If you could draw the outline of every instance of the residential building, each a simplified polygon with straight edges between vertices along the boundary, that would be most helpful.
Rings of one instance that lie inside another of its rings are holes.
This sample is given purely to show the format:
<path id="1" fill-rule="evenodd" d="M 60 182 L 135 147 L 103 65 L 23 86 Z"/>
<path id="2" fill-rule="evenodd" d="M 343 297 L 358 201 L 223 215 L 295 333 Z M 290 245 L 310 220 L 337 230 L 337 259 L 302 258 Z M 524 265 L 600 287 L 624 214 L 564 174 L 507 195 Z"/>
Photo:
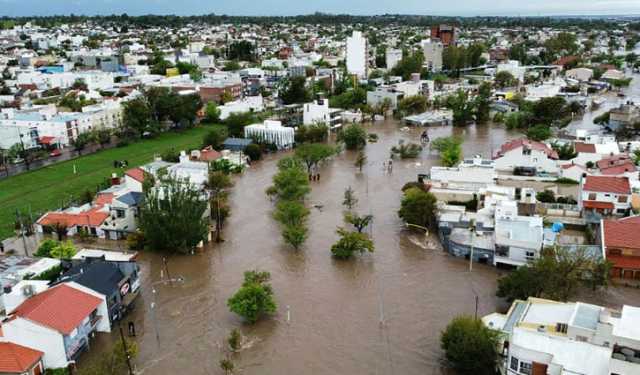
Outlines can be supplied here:
<path id="1" fill-rule="evenodd" d="M 0 342 L 0 374 L 7 375 L 42 375 L 45 371 L 42 359 L 44 353 L 38 350 L 9 342 Z"/>
<path id="2" fill-rule="evenodd" d="M 606 219 L 601 221 L 601 231 L 600 238 L 601 244 L 606 260 L 610 261 L 613 265 L 611 272 L 611 277 L 632 280 L 640 280 L 640 216 L 634 216 L 618 219 Z"/>
<path id="3" fill-rule="evenodd" d="M 397 49 L 387 48 L 385 54 L 386 69 L 393 69 L 402 58 L 403 57 L 403 53 L 401 49 Z"/>
<path id="4" fill-rule="evenodd" d="M 367 104 L 374 107 L 379 105 L 388 99 L 390 106 L 390 110 L 395 110 L 400 100 L 404 99 L 404 93 L 397 91 L 392 87 L 386 86 L 378 87 L 373 91 L 367 91 Z"/>
<path id="5" fill-rule="evenodd" d="M 4 255 L 0 256 L 0 316 L 3 311 L 9 310 L 16 305 L 8 300 L 15 301 L 20 300 L 20 295 L 18 294 L 4 298 L 5 294 L 12 294 L 15 290 L 21 291 L 23 286 L 27 284 L 21 282 L 29 277 L 37 276 L 54 269 L 60 267 L 60 260 L 51 258 L 39 258 L 23 256 L 13 254 L 11 255 Z"/>
<path id="6" fill-rule="evenodd" d="M 361 31 L 353 31 L 352 36 L 348 37 L 346 43 L 346 64 L 347 72 L 356 76 L 361 79 L 366 79 L 368 75 L 368 43 Z"/>
<path id="7" fill-rule="evenodd" d="M 544 235 L 543 218 L 538 216 L 518 216 L 518 206 L 516 201 L 499 201 L 495 209 L 495 252 L 494 265 L 522 266 L 538 258 L 543 246 Z"/>
<path id="8" fill-rule="evenodd" d="M 324 123 L 332 129 L 338 128 L 342 126 L 341 109 L 333 109 L 329 107 L 329 99 L 320 99 L 309 103 L 305 103 L 303 107 L 303 125 L 311 125 L 315 123 Z"/>
<path id="9" fill-rule="evenodd" d="M 437 40 L 427 39 L 421 42 L 422 47 L 424 56 L 424 63 L 430 71 L 435 72 L 441 72 L 443 65 L 443 59 L 442 57 L 444 49 L 443 43 Z"/>
<path id="10" fill-rule="evenodd" d="M 505 143 L 500 148 L 494 155 L 495 167 L 497 171 L 513 172 L 516 167 L 533 167 L 539 172 L 551 174 L 558 174 L 559 170 L 557 164 L 558 156 L 557 152 L 547 145 L 543 143 L 522 138 Z"/>
<path id="11" fill-rule="evenodd" d="M 443 46 L 447 47 L 456 43 L 456 31 L 454 26 L 450 25 L 440 24 L 442 25 L 436 25 L 431 27 L 431 31 L 430 35 L 432 39 L 439 39 Z"/>
<path id="12" fill-rule="evenodd" d="M 264 110 L 264 102 L 262 96 L 247 96 L 241 99 L 225 103 L 224 105 L 218 107 L 220 111 L 220 119 L 223 120 L 227 119 L 232 113 L 260 112 Z"/>
<path id="13" fill-rule="evenodd" d="M 600 306 L 578 302 L 560 302 L 530 297 L 527 301 L 515 300 L 506 314 L 493 313 L 482 318 L 485 325 L 502 333 L 501 351 L 505 360 L 500 362 L 501 373 L 511 375 L 581 374 L 588 375 L 630 375 L 640 373 L 640 308 L 624 305 L 621 312 L 610 310 Z"/>
<path id="14" fill-rule="evenodd" d="M 580 82 L 588 82 L 593 76 L 593 70 L 588 68 L 576 68 L 566 71 L 565 76 L 568 78 L 573 79 Z"/>
<path id="15" fill-rule="evenodd" d="M 295 140 L 295 130 L 290 127 L 284 127 L 280 121 L 269 120 L 265 120 L 263 124 L 255 124 L 249 125 L 244 128 L 244 136 L 248 139 L 260 139 L 265 142 L 275 144 L 280 149 L 287 149 L 293 147 Z"/>
<path id="16" fill-rule="evenodd" d="M 629 210 L 631 206 L 631 190 L 628 177 L 606 176 L 594 176 L 586 175 L 580 182 L 578 205 L 585 213 L 595 214 L 598 222 L 600 215 L 625 215 Z"/>
<path id="17" fill-rule="evenodd" d="M 57 368 L 66 367 L 79 356 L 82 351 L 87 349 L 93 332 L 110 332 L 111 328 L 108 318 L 107 304 L 104 296 L 76 283 L 63 283 L 48 289 L 29 298 L 16 308 L 2 323 L 2 330 L 4 338 L 8 341 L 40 351 L 44 353 L 43 360 L 45 368 Z"/>

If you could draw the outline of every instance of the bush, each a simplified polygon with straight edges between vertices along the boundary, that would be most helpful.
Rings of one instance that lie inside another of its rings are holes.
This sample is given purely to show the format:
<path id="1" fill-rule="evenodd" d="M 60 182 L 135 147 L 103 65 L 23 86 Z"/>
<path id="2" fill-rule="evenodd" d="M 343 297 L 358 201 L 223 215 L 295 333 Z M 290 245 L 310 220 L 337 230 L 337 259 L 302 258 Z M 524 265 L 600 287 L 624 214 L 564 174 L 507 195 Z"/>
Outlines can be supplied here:
<path id="1" fill-rule="evenodd" d="M 133 232 L 128 235 L 126 240 L 127 242 L 127 247 L 131 250 L 141 250 L 144 248 L 145 242 L 144 234 L 141 232 Z"/>
<path id="2" fill-rule="evenodd" d="M 552 133 L 549 127 L 543 124 L 538 124 L 528 129 L 526 134 L 529 139 L 536 141 L 543 141 L 551 137 Z"/>
<path id="3" fill-rule="evenodd" d="M 361 125 L 353 124 L 346 127 L 340 132 L 338 136 L 338 140 L 344 143 L 346 148 L 350 150 L 354 150 L 359 149 L 365 146 L 367 138 L 367 133 Z"/>
<path id="4" fill-rule="evenodd" d="M 178 151 L 173 148 L 171 148 L 166 150 L 161 153 L 161 157 L 163 161 L 168 162 L 175 163 L 179 162 L 180 155 L 179 151 Z"/>
<path id="5" fill-rule="evenodd" d="M 58 241 L 50 239 L 48 239 L 41 242 L 41 243 L 37 250 L 35 254 L 35 256 L 40 257 L 51 257 L 51 252 L 59 243 Z"/>
<path id="6" fill-rule="evenodd" d="M 319 143 L 324 142 L 328 139 L 329 129 L 327 125 L 323 123 L 315 123 L 317 124 L 305 125 L 299 126 L 295 134 L 295 139 L 296 143 Z"/>
<path id="7" fill-rule="evenodd" d="M 251 160 L 252 161 L 256 161 L 261 159 L 262 154 L 262 150 L 260 146 L 257 144 L 254 143 L 247 145 L 244 150 L 244 152 Z"/>
<path id="8" fill-rule="evenodd" d="M 571 185 L 575 185 L 579 184 L 579 182 L 575 180 L 569 178 L 563 177 L 561 177 L 555 180 L 556 183 L 561 184 Z"/>
<path id="9" fill-rule="evenodd" d="M 545 191 L 539 192 L 536 194 L 536 198 L 539 202 L 548 203 L 554 203 L 556 202 L 555 193 L 551 190 L 546 189 Z"/>

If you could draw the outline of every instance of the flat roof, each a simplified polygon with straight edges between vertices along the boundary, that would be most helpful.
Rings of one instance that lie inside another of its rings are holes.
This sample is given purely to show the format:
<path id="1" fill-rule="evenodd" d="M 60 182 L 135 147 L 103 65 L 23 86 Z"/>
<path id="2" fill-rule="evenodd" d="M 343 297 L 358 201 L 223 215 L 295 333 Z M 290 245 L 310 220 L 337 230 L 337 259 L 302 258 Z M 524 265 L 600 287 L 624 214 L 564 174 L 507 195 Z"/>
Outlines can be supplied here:
<path id="1" fill-rule="evenodd" d="M 621 337 L 629 338 L 635 340 L 640 340 L 640 307 L 636 307 L 624 305 L 622 309 L 621 316 L 618 323 L 614 325 L 613 331 L 613 335 Z"/>
<path id="2" fill-rule="evenodd" d="M 115 251 L 110 251 L 98 249 L 92 249 L 84 248 L 76 253 L 72 258 L 74 260 L 83 260 L 87 258 L 99 258 L 104 257 L 106 261 L 117 262 L 125 262 L 134 261 L 137 256 L 137 252 L 129 252 L 127 253 Z"/>

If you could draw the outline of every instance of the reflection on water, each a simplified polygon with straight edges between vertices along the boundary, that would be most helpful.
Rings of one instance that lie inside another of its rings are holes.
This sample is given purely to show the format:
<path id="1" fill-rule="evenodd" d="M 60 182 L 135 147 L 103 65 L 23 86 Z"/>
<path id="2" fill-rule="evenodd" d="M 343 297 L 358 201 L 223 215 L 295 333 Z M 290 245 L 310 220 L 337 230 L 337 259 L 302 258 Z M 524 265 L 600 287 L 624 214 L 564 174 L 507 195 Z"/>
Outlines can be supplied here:
<path id="1" fill-rule="evenodd" d="M 417 161 L 395 161 L 393 173 L 385 173 L 381 166 L 389 156 L 389 148 L 400 140 L 419 142 L 421 130 L 399 131 L 395 122 L 390 120 L 370 126 L 369 131 L 379 134 L 379 142 L 367 145 L 368 163 L 360 175 L 354 166 L 355 153 L 345 151 L 321 169 L 321 181 L 312 183 L 310 202 L 321 203 L 324 209 L 311 211 L 309 240 L 301 251 L 294 251 L 282 243 L 277 225 L 271 217 L 272 205 L 264 192 L 270 182 L 281 154 L 269 156 L 238 178 L 231 197 L 232 213 L 225 230 L 225 242 L 196 255 L 169 258 L 169 271 L 172 276 L 183 275 L 187 281 L 183 284 L 158 286 L 156 316 L 160 340 L 156 340 L 153 318 L 149 306 L 152 299 L 150 288 L 144 289 L 135 309 L 126 319 L 136 322 L 140 352 L 136 368 L 147 374 L 208 374 L 219 372 L 218 363 L 223 356 L 222 343 L 232 328 L 239 327 L 244 334 L 255 340 L 251 346 L 232 357 L 243 374 L 436 374 L 447 373 L 442 364 L 438 335 L 454 315 L 475 313 L 475 295 L 479 296 L 479 314 L 483 315 L 505 307 L 494 296 L 498 271 L 489 266 L 477 265 L 470 274 L 465 259 L 455 259 L 443 253 L 433 237 L 427 245 L 423 235 L 407 231 L 397 217 L 402 185 L 438 162 L 438 156 L 426 149 Z M 375 215 L 371 230 L 376 246 L 376 252 L 346 262 L 331 259 L 329 248 L 337 239 L 335 228 L 342 223 L 342 195 L 347 186 L 354 188 L 359 200 L 358 211 Z M 243 271 L 257 268 L 270 271 L 279 309 L 274 317 L 248 327 L 227 309 L 226 300 L 241 285 Z M 464 137 L 464 156 L 479 154 L 487 156 L 504 141 L 518 136 L 501 128 L 487 125 L 467 128 L 429 128 L 430 139 L 455 134 Z M 143 252 L 139 260 L 143 273 L 143 286 L 159 280 L 162 267 L 161 255 Z M 115 338 L 102 336 L 85 359 L 89 361 L 99 355 L 101 345 Z M 290 319 L 287 323 L 287 305 L 290 309 Z"/>

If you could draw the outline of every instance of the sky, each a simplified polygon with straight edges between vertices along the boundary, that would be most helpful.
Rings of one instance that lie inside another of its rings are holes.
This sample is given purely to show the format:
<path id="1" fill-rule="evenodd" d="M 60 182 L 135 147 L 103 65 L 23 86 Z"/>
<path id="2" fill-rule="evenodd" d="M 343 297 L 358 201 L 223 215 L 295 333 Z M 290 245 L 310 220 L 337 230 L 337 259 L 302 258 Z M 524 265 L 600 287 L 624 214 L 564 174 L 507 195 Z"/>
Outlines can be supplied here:
<path id="1" fill-rule="evenodd" d="M 191 15 L 212 13 L 234 15 L 294 15 L 318 12 L 369 15 L 389 13 L 407 14 L 466 16 L 487 15 L 511 16 L 580 15 L 640 15 L 640 0 L 448 0 L 333 0 L 203 0 L 0 0 L 0 16 L 21 16 L 66 14 L 89 15 L 126 13 L 130 15 L 153 14 L 166 14 Z"/>

